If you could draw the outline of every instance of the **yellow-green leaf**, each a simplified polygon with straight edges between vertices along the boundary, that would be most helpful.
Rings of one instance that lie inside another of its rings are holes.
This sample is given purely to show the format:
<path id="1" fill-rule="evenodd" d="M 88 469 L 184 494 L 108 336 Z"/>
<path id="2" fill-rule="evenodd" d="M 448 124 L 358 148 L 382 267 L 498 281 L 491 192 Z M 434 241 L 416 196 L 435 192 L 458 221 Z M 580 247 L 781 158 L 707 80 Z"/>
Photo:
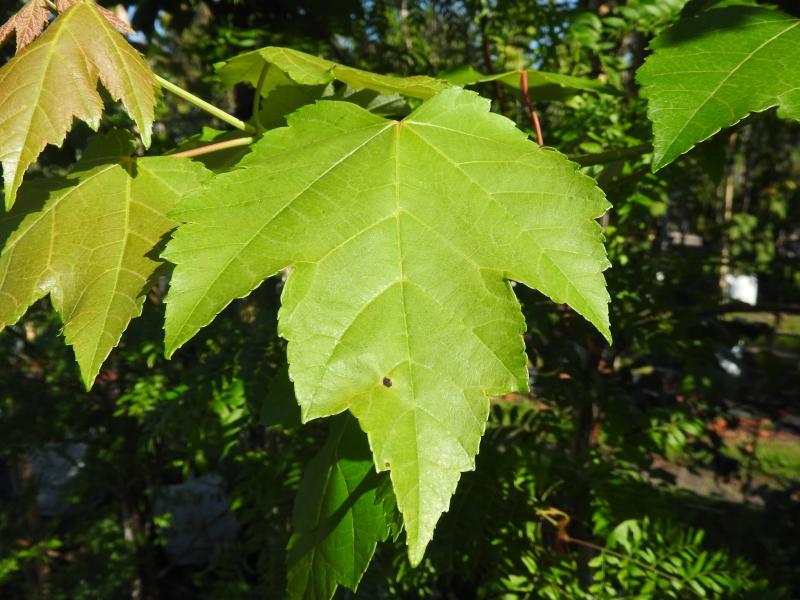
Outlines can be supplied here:
<path id="1" fill-rule="evenodd" d="M 350 103 L 323 101 L 289 115 L 289 127 L 268 131 L 235 170 L 221 175 L 183 202 L 174 215 L 186 223 L 178 228 L 163 255 L 176 265 L 167 299 L 166 346 L 169 354 L 190 338 L 234 298 L 243 296 L 284 267 L 291 267 L 282 300 L 279 332 L 287 339 L 290 370 L 304 421 L 350 410 L 368 435 L 377 470 L 388 470 L 404 521 L 411 561 L 418 564 L 463 471 L 472 469 L 493 395 L 526 388 L 528 379 L 522 336 L 524 321 L 509 281 L 513 279 L 569 304 L 609 337 L 606 288 L 602 271 L 608 264 L 597 219 L 609 206 L 599 188 L 559 153 L 539 147 L 507 119 L 489 112 L 489 102 L 457 87 L 429 99 L 403 121 L 386 120 Z"/>
<path id="2" fill-rule="evenodd" d="M 132 138 L 118 132 L 94 141 L 74 173 L 65 178 L 30 181 L 19 192 L 25 202 L 0 218 L 0 328 L 17 321 L 32 303 L 48 294 L 62 319 L 67 343 L 73 345 L 85 385 L 89 387 L 112 348 L 116 345 L 131 319 L 139 315 L 149 284 L 161 262 L 151 256 L 162 237 L 177 224 L 165 215 L 183 195 L 197 188 L 208 173 L 202 166 L 187 159 L 164 157 L 131 159 Z"/>
<path id="3" fill-rule="evenodd" d="M 778 11 L 761 7 L 732 6 L 709 11 L 695 18 L 682 20 L 650 43 L 653 53 L 636 74 L 648 104 L 648 115 L 653 123 L 654 139 L 653 169 L 657 170 L 667 165 L 702 141 L 708 139 L 723 128 L 733 125 L 751 113 L 778 106 L 778 114 L 788 119 L 800 120 L 800 20 Z"/>
<path id="4" fill-rule="evenodd" d="M 294 83 L 302 85 L 323 85 L 335 80 L 342 82 L 355 89 L 368 89 L 387 94 L 397 93 L 405 96 L 426 99 L 449 87 L 450 83 L 426 76 L 401 77 L 374 73 L 346 66 L 290 48 L 269 46 L 237 56 L 219 66 L 219 75 L 225 83 L 231 85 L 241 82 L 247 82 L 257 86 L 263 69 L 277 69 L 286 75 Z M 268 93 L 272 88 L 268 85 L 262 88 L 263 93 Z"/>
<path id="5" fill-rule="evenodd" d="M 155 105 L 156 84 L 154 76 L 142 57 L 114 28 L 94 3 L 84 0 L 71 7 L 58 17 L 42 35 L 0 69 L 0 159 L 2 163 L 6 208 L 12 207 L 25 172 L 47 144 L 61 145 L 75 118 L 86 121 L 95 130 L 99 125 L 104 105 L 96 87 L 99 80 L 114 99 L 120 100 L 137 125 L 145 146 L 149 145 Z"/>

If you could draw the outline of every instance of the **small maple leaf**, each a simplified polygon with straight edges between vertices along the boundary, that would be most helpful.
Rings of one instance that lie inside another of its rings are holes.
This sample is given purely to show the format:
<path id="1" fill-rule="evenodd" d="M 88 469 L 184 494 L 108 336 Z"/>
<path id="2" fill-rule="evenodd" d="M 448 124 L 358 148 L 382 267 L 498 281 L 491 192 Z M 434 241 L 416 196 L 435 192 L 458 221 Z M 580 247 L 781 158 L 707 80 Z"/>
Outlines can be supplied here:
<path id="1" fill-rule="evenodd" d="M 61 145 L 75 118 L 84 121 L 94 129 L 98 128 L 103 110 L 103 99 L 97 92 L 98 83 L 102 84 L 112 98 L 120 100 L 139 128 L 145 148 L 149 145 L 154 113 L 156 82 L 152 72 L 143 58 L 114 28 L 98 9 L 95 2 L 82 1 L 75 4 L 59 15 L 40 37 L 0 68 L 0 161 L 2 165 L 6 207 L 11 207 L 25 171 L 47 144 Z"/>
<path id="2" fill-rule="evenodd" d="M 50 11 L 47 6 L 46 0 L 30 0 L 0 28 L 0 45 L 2 45 L 13 32 L 16 36 L 16 48 L 18 52 L 37 38 L 50 20 Z"/>
<path id="3" fill-rule="evenodd" d="M 126 35 L 135 33 L 128 22 L 110 10 L 98 5 L 97 8 L 110 23 L 118 30 Z M 82 0 L 55 0 L 56 7 L 59 13 L 62 13 Z"/>

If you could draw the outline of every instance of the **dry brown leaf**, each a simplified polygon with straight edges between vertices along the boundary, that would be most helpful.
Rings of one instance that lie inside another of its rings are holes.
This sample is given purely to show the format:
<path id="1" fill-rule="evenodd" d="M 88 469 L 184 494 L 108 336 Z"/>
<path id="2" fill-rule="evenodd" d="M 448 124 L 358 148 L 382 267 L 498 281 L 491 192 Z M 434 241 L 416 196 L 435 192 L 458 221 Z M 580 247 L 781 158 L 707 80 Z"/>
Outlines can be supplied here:
<path id="1" fill-rule="evenodd" d="M 37 38 L 41 33 L 49 21 L 51 13 L 48 8 L 46 0 L 30 0 L 0 28 L 0 44 L 1 46 L 12 33 L 16 33 L 16 51 L 18 52 Z"/>

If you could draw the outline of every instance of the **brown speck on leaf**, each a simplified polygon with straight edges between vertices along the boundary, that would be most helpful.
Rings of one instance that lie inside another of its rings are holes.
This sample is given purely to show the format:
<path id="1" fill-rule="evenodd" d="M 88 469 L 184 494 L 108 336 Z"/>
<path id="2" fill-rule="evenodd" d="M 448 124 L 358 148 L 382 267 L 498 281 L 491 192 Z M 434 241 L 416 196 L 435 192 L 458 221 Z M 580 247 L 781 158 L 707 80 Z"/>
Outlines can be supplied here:
<path id="1" fill-rule="evenodd" d="M 393 383 L 391 379 L 387 377 L 384 377 L 382 381 L 383 385 L 388 388 L 392 387 Z"/>

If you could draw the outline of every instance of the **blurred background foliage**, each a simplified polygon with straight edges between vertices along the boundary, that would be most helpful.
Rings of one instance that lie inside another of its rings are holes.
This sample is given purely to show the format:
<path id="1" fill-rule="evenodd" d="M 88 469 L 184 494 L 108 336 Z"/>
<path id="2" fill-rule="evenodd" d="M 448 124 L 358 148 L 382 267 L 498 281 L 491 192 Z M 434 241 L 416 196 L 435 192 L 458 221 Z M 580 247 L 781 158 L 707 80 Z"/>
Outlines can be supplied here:
<path id="1" fill-rule="evenodd" d="M 707 0 L 484 0 L 408 2 L 404 0 L 276 1 L 145 0 L 122 6 L 138 33 L 132 39 L 158 73 L 245 119 L 252 111 L 252 88 L 222 89 L 214 75 L 215 62 L 263 45 L 285 45 L 379 73 L 438 75 L 468 65 L 488 74 L 526 67 L 599 79 L 621 90 L 618 96 L 584 94 L 548 104 L 537 101 L 546 144 L 574 156 L 638 146 L 629 156 L 585 168 L 599 181 L 615 208 L 603 219 L 613 268 L 608 273 L 615 344 L 609 348 L 583 320 L 535 292 L 517 287 L 526 317 L 532 393 L 496 399 L 475 472 L 465 474 L 422 565 L 410 570 L 401 541 L 382 544 L 359 589 L 360 598 L 791 598 L 800 596 L 800 417 L 796 403 L 800 395 L 800 127 L 767 111 L 719 134 L 656 175 L 649 171 L 650 126 L 633 77 L 653 36 L 684 14 L 694 14 L 718 3 Z M 59 337 L 59 324 L 44 300 L 0 338 L 0 598 L 278 598 L 283 596 L 291 509 L 303 467 L 320 447 L 328 425 L 317 421 L 301 427 L 275 322 L 282 282 L 270 279 L 247 299 L 237 301 L 170 361 L 162 358 L 163 280 L 108 362 L 90 394 L 83 391 L 72 356 Z M 160 106 L 153 153 L 167 152 L 206 125 L 223 127 L 176 98 L 167 95 Z M 477 87 L 499 111 L 531 131 L 523 100 L 516 89 L 484 82 Z M 40 174 L 59 172 L 76 159 L 91 132 L 79 125 L 61 149 L 48 148 L 38 168 Z M 740 281 L 759 284 L 756 304 L 739 302 L 734 287 Z M 103 126 L 130 125 L 119 110 Z M 3 1 L 0 16 L 13 14 L 19 3 Z M 798 16 L 797 3 L 772 2 Z"/>

